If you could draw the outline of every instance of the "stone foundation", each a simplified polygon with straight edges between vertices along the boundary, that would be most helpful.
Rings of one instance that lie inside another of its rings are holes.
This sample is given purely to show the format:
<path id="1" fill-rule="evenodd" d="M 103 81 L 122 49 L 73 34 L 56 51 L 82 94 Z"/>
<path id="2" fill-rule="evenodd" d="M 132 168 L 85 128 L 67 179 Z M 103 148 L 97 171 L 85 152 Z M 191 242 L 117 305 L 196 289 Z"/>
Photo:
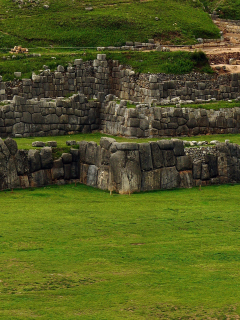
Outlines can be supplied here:
<path id="1" fill-rule="evenodd" d="M 118 143 L 112 138 L 101 138 L 99 146 L 94 142 L 79 141 L 79 149 L 71 149 L 70 153 L 63 153 L 59 159 L 53 160 L 51 147 L 45 147 L 40 150 L 18 150 L 16 142 L 9 137 L 4 141 L 0 138 L 0 189 L 37 187 L 55 184 L 62 184 L 77 181 L 86 185 L 123 194 L 135 192 L 177 188 L 190 188 L 194 186 L 230 183 L 238 183 L 240 179 L 240 148 L 237 144 L 222 143 L 213 148 L 208 148 L 207 152 L 203 149 L 184 149 L 183 142 L 179 140 L 163 140 L 147 143 Z"/>

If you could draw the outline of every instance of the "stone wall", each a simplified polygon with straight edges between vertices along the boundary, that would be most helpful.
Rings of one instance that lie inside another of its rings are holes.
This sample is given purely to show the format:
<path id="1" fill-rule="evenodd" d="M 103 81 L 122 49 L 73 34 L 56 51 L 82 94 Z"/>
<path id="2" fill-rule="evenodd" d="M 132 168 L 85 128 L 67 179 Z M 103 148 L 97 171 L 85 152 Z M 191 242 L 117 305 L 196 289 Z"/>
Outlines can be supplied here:
<path id="1" fill-rule="evenodd" d="M 132 69 L 127 69 L 116 61 L 106 61 L 106 54 L 98 54 L 94 61 L 83 62 L 82 59 L 75 59 L 74 66 L 68 67 L 66 71 L 63 66 L 59 66 L 55 72 L 50 72 L 50 70 L 45 70 L 38 75 L 33 75 L 31 79 L 24 79 L 20 82 L 5 83 L 0 81 L 0 100 L 13 99 L 13 95 L 19 95 L 27 99 L 38 98 L 54 98 L 68 95 L 79 92 L 85 94 L 88 98 L 92 98 L 100 93 L 104 96 L 110 93 L 115 95 L 121 99 L 130 100 L 138 102 L 152 103 L 152 101 L 167 103 L 167 100 L 177 97 L 184 101 L 189 100 L 193 101 L 215 99 L 217 100 L 237 98 L 240 94 L 239 88 L 240 74 L 224 75 L 219 76 L 213 75 L 194 73 L 179 76 L 162 74 L 153 75 L 147 74 L 136 74 Z"/>
<path id="2" fill-rule="evenodd" d="M 0 138 L 0 189 L 36 187 L 54 184 L 62 184 L 74 182 L 78 182 L 101 189 L 118 192 L 122 194 L 143 191 L 177 188 L 189 188 L 195 186 L 226 183 L 236 183 L 240 181 L 240 146 L 233 144 L 219 144 L 213 148 L 184 149 L 182 140 L 162 140 L 155 142 L 136 144 L 138 143 L 118 143 L 112 138 L 101 138 L 99 146 L 94 142 L 81 141 L 78 149 L 71 149 L 70 153 L 65 153 L 57 160 L 53 159 L 51 147 L 45 147 L 40 150 L 18 150 L 16 142 L 9 137 L 4 141 Z"/>
<path id="3" fill-rule="evenodd" d="M 100 116 L 101 118 L 101 125 L 100 127 L 103 133 L 133 137 L 170 136 L 191 136 L 201 134 L 240 133 L 240 108 L 233 105 L 233 108 L 225 108 L 218 111 L 201 109 L 169 107 L 151 107 L 147 104 L 140 104 L 135 107 L 137 108 L 127 108 L 126 101 L 110 101 L 102 104 Z"/>
<path id="4" fill-rule="evenodd" d="M 31 99 L 27 100 L 23 97 L 18 96 L 14 96 L 13 100 L 8 104 L 0 106 L 0 136 L 3 137 L 11 136 L 18 137 L 39 136 L 56 135 L 62 135 L 70 133 L 77 133 L 81 132 L 88 133 L 99 128 L 99 121 L 100 103 L 95 100 L 88 101 L 83 94 L 76 94 L 68 98 L 58 98 L 54 100 L 50 99 Z"/>

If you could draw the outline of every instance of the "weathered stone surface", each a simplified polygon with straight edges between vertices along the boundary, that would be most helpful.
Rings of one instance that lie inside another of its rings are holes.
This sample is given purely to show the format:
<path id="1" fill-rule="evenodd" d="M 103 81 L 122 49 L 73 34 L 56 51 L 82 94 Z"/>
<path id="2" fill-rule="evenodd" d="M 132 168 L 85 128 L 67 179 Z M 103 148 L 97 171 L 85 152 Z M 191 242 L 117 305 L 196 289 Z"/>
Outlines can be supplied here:
<path id="1" fill-rule="evenodd" d="M 88 142 L 86 147 L 86 151 L 85 160 L 87 164 L 92 165 L 96 164 L 96 157 L 97 147 L 97 143 L 92 141 L 90 142 Z"/>
<path id="2" fill-rule="evenodd" d="M 49 170 L 38 170 L 40 171 L 32 172 L 32 173 L 30 177 L 30 186 L 33 187 L 39 187 L 47 185 L 50 185 L 52 182 L 51 175 L 51 171 Z"/>
<path id="3" fill-rule="evenodd" d="M 218 165 L 217 156 L 213 155 L 207 155 L 207 158 L 209 170 L 210 179 L 211 178 L 217 177 L 218 173 Z"/>
<path id="4" fill-rule="evenodd" d="M 174 145 L 172 140 L 160 140 L 156 142 L 158 143 L 161 150 L 172 150 L 174 149 Z"/>
<path id="5" fill-rule="evenodd" d="M 64 176 L 64 172 L 62 158 L 56 160 L 54 160 L 52 170 L 51 168 L 52 179 L 55 180 L 62 179 Z"/>
<path id="6" fill-rule="evenodd" d="M 45 142 L 39 141 L 34 141 L 33 143 L 32 141 L 32 146 L 35 147 L 43 147 L 47 144 Z"/>
<path id="7" fill-rule="evenodd" d="M 218 172 L 219 176 L 228 176 L 228 164 L 227 157 L 225 153 L 220 153 L 220 155 L 218 157 Z"/>
<path id="8" fill-rule="evenodd" d="M 80 163 L 80 183 L 87 184 L 87 178 L 89 165 L 87 164 Z"/>
<path id="9" fill-rule="evenodd" d="M 101 137 L 100 142 L 100 146 L 105 149 L 108 150 L 110 147 L 112 143 L 116 142 L 116 140 L 112 138 L 105 137 Z"/>
<path id="10" fill-rule="evenodd" d="M 124 151 L 131 150 L 137 150 L 139 149 L 139 145 L 138 143 L 124 142 L 122 143 L 116 143 L 117 150 L 126 150 Z"/>
<path id="11" fill-rule="evenodd" d="M 85 162 L 86 160 L 86 152 L 87 142 L 85 141 L 80 141 L 79 144 L 79 152 L 80 162 Z"/>
<path id="12" fill-rule="evenodd" d="M 178 171 L 180 171 L 191 170 L 192 168 L 192 160 L 190 156 L 181 156 L 177 157 L 177 163 L 176 167 Z"/>
<path id="13" fill-rule="evenodd" d="M 15 155 L 17 153 L 18 149 L 16 141 L 10 138 L 6 138 L 4 142 L 8 149 L 11 155 Z"/>
<path id="14" fill-rule="evenodd" d="M 15 156 L 14 161 L 15 159 L 15 164 L 17 172 L 17 173 L 19 176 L 28 174 L 29 172 L 29 166 L 28 155 L 28 151 L 26 150 L 18 150 L 18 151 Z"/>
<path id="15" fill-rule="evenodd" d="M 29 185 L 29 180 L 27 175 L 23 176 L 19 176 L 20 183 L 20 187 L 23 188 L 29 188 L 30 184 Z"/>
<path id="16" fill-rule="evenodd" d="M 193 179 L 200 179 L 201 177 L 202 167 L 202 163 L 199 159 L 199 161 L 195 161 L 193 164 Z"/>
<path id="17" fill-rule="evenodd" d="M 80 158 L 80 153 L 78 149 L 71 148 L 70 151 L 71 156 L 72 154 L 72 161 L 74 162 L 78 162 Z"/>
<path id="18" fill-rule="evenodd" d="M 152 170 L 153 168 L 151 152 L 151 147 L 149 143 L 140 143 L 139 146 L 139 150 L 140 160 L 141 170 L 146 171 Z"/>
<path id="19" fill-rule="evenodd" d="M 109 167 L 107 166 L 100 166 L 99 171 L 98 169 L 98 174 L 97 187 L 100 189 L 104 190 L 108 190 L 109 180 Z"/>
<path id="20" fill-rule="evenodd" d="M 124 151 L 118 151 L 111 155 L 110 160 L 110 189 L 118 191 L 120 187 L 121 181 L 121 169 L 125 167 L 126 163 L 126 156 Z"/>
<path id="21" fill-rule="evenodd" d="M 193 186 L 193 180 L 192 171 L 181 171 L 180 174 L 180 188 L 192 188 Z"/>
<path id="22" fill-rule="evenodd" d="M 162 168 L 161 171 L 161 189 L 170 189 L 179 187 L 180 183 L 180 177 L 179 173 L 176 169 L 175 167 L 169 167 L 167 168 Z"/>
<path id="23" fill-rule="evenodd" d="M 87 185 L 89 186 L 96 187 L 97 185 L 98 168 L 94 165 L 89 165 L 87 177 Z"/>
<path id="24" fill-rule="evenodd" d="M 144 191 L 157 190 L 161 189 L 161 178 L 160 180 L 161 174 L 161 169 L 156 169 L 154 170 L 142 172 L 141 189 L 141 191 Z"/>
<path id="25" fill-rule="evenodd" d="M 41 165 L 40 152 L 39 150 L 32 150 L 32 149 L 28 151 L 28 158 L 30 171 L 31 173 L 37 171 L 41 169 Z"/>
<path id="26" fill-rule="evenodd" d="M 202 180 L 208 180 L 210 177 L 209 171 L 208 164 L 202 164 L 201 181 Z"/>
<path id="27" fill-rule="evenodd" d="M 72 154 L 67 153 L 63 153 L 61 157 L 62 157 L 63 164 L 70 164 L 72 162 L 72 158 L 73 158 Z"/>
<path id="28" fill-rule="evenodd" d="M 14 158 L 11 156 L 8 161 L 7 164 L 7 182 L 8 188 L 16 188 L 20 187 L 20 181 L 16 168 Z"/>
<path id="29" fill-rule="evenodd" d="M 71 167 L 70 178 L 73 179 L 79 179 L 80 174 L 79 171 L 79 166 L 78 162 L 73 162 L 71 163 Z"/>
<path id="30" fill-rule="evenodd" d="M 115 190 L 122 194 L 132 192 L 140 191 L 141 185 L 141 173 L 139 157 L 139 152 L 135 150 L 127 151 L 127 154 L 123 151 L 118 151 L 111 156 L 110 161 L 110 175 L 109 190 Z"/>
<path id="31" fill-rule="evenodd" d="M 109 163 L 111 154 L 110 151 L 105 149 L 106 148 L 101 148 L 101 164 L 104 165 L 108 165 Z"/>
<path id="32" fill-rule="evenodd" d="M 163 151 L 164 165 L 166 167 L 170 167 L 175 166 L 176 162 L 176 158 L 174 154 L 173 150 L 163 150 L 162 153 Z"/>
<path id="33" fill-rule="evenodd" d="M 51 169 L 53 164 L 52 150 L 51 147 L 45 147 L 43 148 L 42 148 L 40 152 L 41 164 L 42 169 Z"/>
<path id="34" fill-rule="evenodd" d="M 173 143 L 174 149 L 173 147 L 174 155 L 177 156 L 184 156 L 185 154 L 184 149 L 184 145 L 183 141 L 176 139 L 171 140 L 173 141 Z"/>
<path id="35" fill-rule="evenodd" d="M 70 180 L 71 178 L 71 163 L 67 163 L 63 165 L 64 169 L 64 180 Z"/>
<path id="36" fill-rule="evenodd" d="M 157 142 L 151 142 L 150 144 L 151 148 L 152 158 L 153 167 L 154 169 L 163 167 L 164 165 L 164 161 L 162 149 L 161 151 L 159 145 Z"/>

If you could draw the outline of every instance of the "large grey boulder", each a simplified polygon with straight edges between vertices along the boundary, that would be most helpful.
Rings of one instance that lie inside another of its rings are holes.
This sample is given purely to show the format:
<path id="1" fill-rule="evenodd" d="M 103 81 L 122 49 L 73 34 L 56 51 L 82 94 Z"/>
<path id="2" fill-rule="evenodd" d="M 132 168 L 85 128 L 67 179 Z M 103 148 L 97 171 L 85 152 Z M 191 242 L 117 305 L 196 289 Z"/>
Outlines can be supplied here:
<path id="1" fill-rule="evenodd" d="M 201 177 L 202 167 L 202 163 L 199 159 L 198 161 L 194 161 L 193 166 L 193 179 L 200 179 Z"/>
<path id="2" fill-rule="evenodd" d="M 78 162 L 80 158 L 80 153 L 78 149 L 71 148 L 70 151 L 71 156 L 72 154 L 72 161 L 74 162 Z"/>
<path id="3" fill-rule="evenodd" d="M 98 168 L 94 165 L 89 165 L 87 177 L 87 185 L 90 186 L 95 187 L 97 186 L 97 182 Z"/>
<path id="4" fill-rule="evenodd" d="M 141 171 L 139 157 L 139 151 L 135 150 L 129 151 L 120 151 L 120 150 L 115 153 L 111 155 L 110 162 L 110 173 L 109 190 L 114 190 L 120 193 L 120 194 L 129 193 L 133 192 L 140 191 L 141 187 Z"/>
<path id="5" fill-rule="evenodd" d="M 159 190 L 161 187 L 161 169 L 158 169 L 154 170 L 142 172 L 141 188 L 141 192 L 142 191 Z"/>
<path id="6" fill-rule="evenodd" d="M 140 143 L 139 146 L 139 150 L 140 160 L 141 170 L 144 171 L 148 171 L 153 169 L 152 157 L 151 152 L 151 147 L 149 143 Z"/>
<path id="7" fill-rule="evenodd" d="M 207 155 L 207 159 L 208 163 L 209 171 L 210 178 L 213 178 L 218 176 L 218 165 L 217 156 L 213 155 Z"/>
<path id="8" fill-rule="evenodd" d="M 18 151 L 18 147 L 16 141 L 8 137 L 4 142 L 8 149 L 11 155 L 15 155 L 17 152 Z"/>
<path id="9" fill-rule="evenodd" d="M 40 171 L 32 172 L 32 173 L 30 177 L 30 186 L 33 187 L 38 187 L 45 186 L 51 184 L 52 184 L 52 180 L 51 171 L 49 170 L 38 170 Z"/>
<path id="10" fill-rule="evenodd" d="M 177 163 L 176 167 L 178 171 L 180 171 L 191 170 L 192 168 L 192 161 L 191 157 L 186 155 L 187 156 L 181 156 L 177 157 Z"/>
<path id="11" fill-rule="evenodd" d="M 156 142 L 152 142 L 150 143 L 152 156 L 153 167 L 154 169 L 163 167 L 164 166 L 164 162 L 163 153 L 161 149 L 160 148 L 159 144 Z"/>
<path id="12" fill-rule="evenodd" d="M 52 149 L 51 147 L 45 147 L 43 148 L 42 148 L 40 152 L 41 164 L 42 169 L 51 169 L 53 164 Z"/>
<path id="13" fill-rule="evenodd" d="M 209 171 L 208 164 L 202 164 L 201 181 L 202 180 L 208 180 L 210 177 Z"/>
<path id="14" fill-rule="evenodd" d="M 18 175 L 17 172 L 14 159 L 13 157 L 10 157 L 7 164 L 7 187 L 10 188 L 16 188 L 20 187 L 20 180 Z"/>
<path id="15" fill-rule="evenodd" d="M 72 162 L 71 165 L 71 169 L 70 178 L 73 179 L 79 179 L 79 167 L 78 162 Z"/>
<path id="16" fill-rule="evenodd" d="M 192 171 L 183 171 L 181 172 L 180 173 L 180 188 L 192 188 L 193 184 L 193 180 Z"/>
<path id="17" fill-rule="evenodd" d="M 64 173 L 63 164 L 62 158 L 59 159 L 55 160 L 54 159 L 52 170 L 51 168 L 52 179 L 55 180 L 62 179 L 64 177 Z"/>
<path id="18" fill-rule="evenodd" d="M 80 141 L 79 144 L 79 152 L 80 162 L 86 162 L 86 152 L 87 144 L 89 144 L 85 141 Z"/>
<path id="19" fill-rule="evenodd" d="M 172 150 L 174 149 L 174 145 L 172 140 L 160 140 L 156 142 L 158 143 L 161 150 Z"/>
<path id="20" fill-rule="evenodd" d="M 168 167 L 166 168 L 162 168 L 161 171 L 161 189 L 170 189 L 179 187 L 180 183 L 180 177 L 179 173 L 176 169 L 175 167 Z"/>
<path id="21" fill-rule="evenodd" d="M 116 143 L 116 146 L 117 150 L 125 150 L 123 151 L 137 150 L 139 149 L 139 145 L 138 143 L 124 142 L 122 143 Z"/>
<path id="22" fill-rule="evenodd" d="M 91 165 L 95 165 L 96 163 L 96 157 L 97 147 L 97 143 L 92 141 L 90 142 L 88 142 L 86 147 L 86 151 L 85 160 L 87 164 Z"/>
<path id="23" fill-rule="evenodd" d="M 101 137 L 100 142 L 100 146 L 105 149 L 108 150 L 109 150 L 110 147 L 112 143 L 116 142 L 116 140 L 112 138 L 105 137 Z"/>
<path id="24" fill-rule="evenodd" d="M 41 169 L 41 164 L 40 151 L 38 150 L 34 150 L 32 149 L 28 151 L 28 159 L 30 171 L 31 173 L 37 171 Z"/>
<path id="25" fill-rule="evenodd" d="M 163 151 L 164 165 L 166 167 L 170 167 L 175 166 L 176 162 L 176 158 L 174 154 L 173 150 L 163 150 L 162 153 Z"/>
<path id="26" fill-rule="evenodd" d="M 72 161 L 72 154 L 68 153 L 63 153 L 61 157 L 62 157 L 63 164 L 70 164 Z"/>
<path id="27" fill-rule="evenodd" d="M 103 165 L 102 167 L 101 165 L 98 171 L 97 187 L 100 189 L 104 190 L 108 190 L 109 180 L 109 166 L 107 166 Z"/>
<path id="28" fill-rule="evenodd" d="M 26 150 L 18 150 L 18 151 L 15 156 L 15 164 L 17 172 L 19 176 L 27 175 L 29 172 L 29 166 L 28 155 L 28 151 Z"/>
<path id="29" fill-rule="evenodd" d="M 176 139 L 172 139 L 173 143 L 174 149 L 173 149 L 175 157 L 176 156 L 184 156 L 185 154 L 184 149 L 184 145 L 183 141 Z"/>

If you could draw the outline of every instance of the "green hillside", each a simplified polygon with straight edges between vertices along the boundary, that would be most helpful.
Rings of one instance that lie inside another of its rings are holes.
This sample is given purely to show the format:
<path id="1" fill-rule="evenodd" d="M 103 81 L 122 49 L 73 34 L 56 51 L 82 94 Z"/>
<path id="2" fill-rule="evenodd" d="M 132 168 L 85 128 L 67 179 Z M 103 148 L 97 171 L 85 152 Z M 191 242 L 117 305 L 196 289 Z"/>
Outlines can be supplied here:
<path id="1" fill-rule="evenodd" d="M 205 7 L 205 10 L 212 12 L 214 9 L 219 14 L 221 18 L 230 19 L 240 19 L 240 0 L 201 0 L 201 1 Z"/>
<path id="2" fill-rule="evenodd" d="M 123 45 L 127 41 L 135 41 L 146 42 L 151 38 L 165 42 L 178 44 L 183 43 L 194 43 L 196 38 L 200 37 L 207 38 L 219 38 L 219 31 L 203 8 L 203 4 L 198 0 L 194 1 L 186 0 L 155 0 L 151 1 L 121 0 L 94 0 L 90 3 L 77 0 L 50 0 L 46 2 L 45 0 L 32 0 L 31 2 L 24 0 L 1 0 L 0 5 L 0 47 L 12 47 L 15 45 L 21 45 L 29 47 L 54 45 L 55 46 L 83 46 L 87 47 L 100 46 L 108 46 L 112 45 L 117 46 Z M 85 9 L 89 7 L 93 7 L 92 12 Z M 43 8 L 47 4 L 49 8 Z"/>

